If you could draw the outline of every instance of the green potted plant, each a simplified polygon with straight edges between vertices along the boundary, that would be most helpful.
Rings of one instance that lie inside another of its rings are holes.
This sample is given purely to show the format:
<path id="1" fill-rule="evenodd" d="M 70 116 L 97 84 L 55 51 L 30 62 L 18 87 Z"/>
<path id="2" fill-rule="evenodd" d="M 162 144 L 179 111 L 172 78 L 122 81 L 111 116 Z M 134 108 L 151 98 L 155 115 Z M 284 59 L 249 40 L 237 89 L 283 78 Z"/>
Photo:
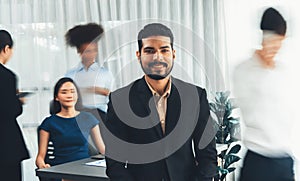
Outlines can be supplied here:
<path id="1" fill-rule="evenodd" d="M 218 156 L 221 160 L 221 165 L 218 166 L 218 172 L 219 172 L 217 176 L 215 177 L 215 181 L 218 180 L 222 181 L 225 179 L 226 179 L 227 174 L 233 172 L 236 168 L 231 165 L 241 159 L 237 154 L 241 148 L 241 145 L 237 144 L 232 147 L 230 148 L 232 149 L 222 151 Z"/>
<path id="2" fill-rule="evenodd" d="M 241 147 L 238 143 L 229 150 L 228 149 L 230 145 L 233 141 L 238 141 L 240 137 L 240 130 L 239 119 L 232 116 L 233 110 L 237 108 L 234 103 L 233 99 L 229 98 L 230 91 L 226 91 L 224 92 L 216 92 L 215 96 L 214 101 L 209 103 L 211 111 L 211 116 L 215 122 L 215 127 L 217 131 L 216 136 L 216 143 L 221 144 L 227 144 L 227 149 L 223 150 L 218 156 L 221 162 L 218 166 L 218 174 L 215 178 L 215 180 L 219 180 L 223 181 L 228 173 L 232 172 L 236 169 L 230 165 L 240 160 L 240 157 L 236 155 L 239 151 Z"/>
<path id="3" fill-rule="evenodd" d="M 215 115 L 211 115 L 213 119 L 214 119 L 216 124 L 215 125 L 217 130 L 216 139 L 216 143 L 223 144 L 230 144 L 230 143 L 238 140 L 239 138 L 239 118 L 232 117 L 232 111 L 237 108 L 233 102 L 233 99 L 229 98 L 230 92 L 231 91 L 227 91 L 223 92 L 216 92 L 214 101 L 209 103 L 211 111 Z"/>

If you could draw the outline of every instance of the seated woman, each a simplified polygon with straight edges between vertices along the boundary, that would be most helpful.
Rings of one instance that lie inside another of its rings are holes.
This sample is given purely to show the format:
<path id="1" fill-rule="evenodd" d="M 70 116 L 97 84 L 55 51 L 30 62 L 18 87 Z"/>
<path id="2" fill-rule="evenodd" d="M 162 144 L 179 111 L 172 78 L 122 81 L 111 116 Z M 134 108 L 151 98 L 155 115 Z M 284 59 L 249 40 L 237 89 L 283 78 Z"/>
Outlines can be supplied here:
<path id="1" fill-rule="evenodd" d="M 81 98 L 76 85 L 71 78 L 61 78 L 56 84 L 54 88 L 54 98 L 53 98 L 55 114 L 45 118 L 39 127 L 39 144 L 38 153 L 36 159 L 36 166 L 39 168 L 45 168 L 56 165 L 89 157 L 88 148 L 88 138 L 90 134 L 96 147 L 101 154 L 104 154 L 105 150 L 105 146 L 100 133 L 99 122 L 91 113 L 77 111 L 80 110 Z M 54 158 L 50 160 L 45 159 L 49 140 L 52 141 L 54 149 Z"/>

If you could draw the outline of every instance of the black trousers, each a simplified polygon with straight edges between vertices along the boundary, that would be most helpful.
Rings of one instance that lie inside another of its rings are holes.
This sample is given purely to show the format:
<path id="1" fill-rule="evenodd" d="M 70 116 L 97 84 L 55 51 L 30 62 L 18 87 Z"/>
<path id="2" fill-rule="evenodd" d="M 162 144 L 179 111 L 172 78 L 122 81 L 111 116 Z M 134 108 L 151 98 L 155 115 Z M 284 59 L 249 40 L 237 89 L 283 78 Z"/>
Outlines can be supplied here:
<path id="1" fill-rule="evenodd" d="M 242 171 L 241 169 L 240 181 L 294 181 L 293 165 L 294 163 L 292 157 L 274 158 L 266 157 L 258 154 L 252 151 L 248 150 L 244 159 L 243 166 Z"/>
<path id="2" fill-rule="evenodd" d="M 1 177 L 0 179 L 4 178 L 8 180 L 15 181 L 22 181 L 22 176 L 21 163 L 19 162 L 15 162 L 13 163 L 4 163 L 0 164 L 1 166 Z"/>

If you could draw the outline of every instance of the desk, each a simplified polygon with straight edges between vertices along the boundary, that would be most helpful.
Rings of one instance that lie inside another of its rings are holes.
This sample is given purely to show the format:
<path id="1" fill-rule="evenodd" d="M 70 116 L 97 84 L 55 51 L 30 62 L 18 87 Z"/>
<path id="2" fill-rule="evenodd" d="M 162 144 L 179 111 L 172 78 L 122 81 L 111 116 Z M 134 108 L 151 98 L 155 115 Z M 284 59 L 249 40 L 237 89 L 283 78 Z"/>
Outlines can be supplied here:
<path id="1" fill-rule="evenodd" d="M 96 159 L 95 159 L 88 158 L 76 161 L 58 165 L 50 167 L 51 168 L 37 169 L 36 171 L 36 175 L 41 177 L 52 178 L 61 178 L 77 180 L 84 181 L 107 181 L 109 180 L 105 172 L 106 168 L 102 167 L 92 166 L 85 165 L 85 163 L 93 161 L 96 161 Z"/>
<path id="2" fill-rule="evenodd" d="M 109 180 L 106 174 L 106 168 L 102 167 L 92 166 L 85 165 L 85 163 L 93 161 L 96 161 L 96 159 L 88 158 L 76 161 L 58 165 L 50 167 L 51 168 L 37 169 L 36 171 L 36 175 L 41 177 L 52 178 L 61 178 L 77 180 L 84 181 L 107 181 Z M 218 152 L 220 152 L 227 149 L 227 144 L 218 144 L 217 147 Z"/>

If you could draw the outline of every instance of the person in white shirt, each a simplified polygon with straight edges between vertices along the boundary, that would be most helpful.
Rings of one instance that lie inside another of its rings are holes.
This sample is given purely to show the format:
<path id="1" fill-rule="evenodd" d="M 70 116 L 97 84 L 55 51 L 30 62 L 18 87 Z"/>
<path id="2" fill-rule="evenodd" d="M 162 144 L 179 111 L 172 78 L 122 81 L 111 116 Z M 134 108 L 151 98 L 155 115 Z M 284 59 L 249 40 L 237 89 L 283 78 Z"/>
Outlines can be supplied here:
<path id="1" fill-rule="evenodd" d="M 288 72 L 284 64 L 280 64 L 280 61 L 275 60 L 285 38 L 286 30 L 286 22 L 280 13 L 275 8 L 269 8 L 264 11 L 261 21 L 260 27 L 263 33 L 262 48 L 255 51 L 253 57 L 246 61 L 238 65 L 234 71 L 234 93 L 238 100 L 245 126 L 242 140 L 247 149 L 246 155 L 244 159 L 240 177 L 240 181 L 287 181 L 294 180 L 294 174 L 293 167 L 294 163 L 291 145 L 292 136 L 291 133 L 294 119 L 290 113 L 290 93 L 288 76 Z"/>
<path id="2" fill-rule="evenodd" d="M 94 23 L 89 23 L 87 24 L 74 26 L 73 28 L 69 29 L 65 35 L 67 45 L 72 47 L 76 47 L 78 54 L 80 55 L 81 61 L 78 65 L 67 72 L 65 76 L 71 78 L 75 81 L 79 88 L 82 96 L 82 103 L 85 109 L 93 113 L 98 119 L 105 120 L 106 116 L 108 97 L 110 91 L 112 79 L 112 75 L 110 71 L 104 67 L 100 66 L 97 61 L 98 49 L 98 43 L 104 31 L 101 25 Z"/>

